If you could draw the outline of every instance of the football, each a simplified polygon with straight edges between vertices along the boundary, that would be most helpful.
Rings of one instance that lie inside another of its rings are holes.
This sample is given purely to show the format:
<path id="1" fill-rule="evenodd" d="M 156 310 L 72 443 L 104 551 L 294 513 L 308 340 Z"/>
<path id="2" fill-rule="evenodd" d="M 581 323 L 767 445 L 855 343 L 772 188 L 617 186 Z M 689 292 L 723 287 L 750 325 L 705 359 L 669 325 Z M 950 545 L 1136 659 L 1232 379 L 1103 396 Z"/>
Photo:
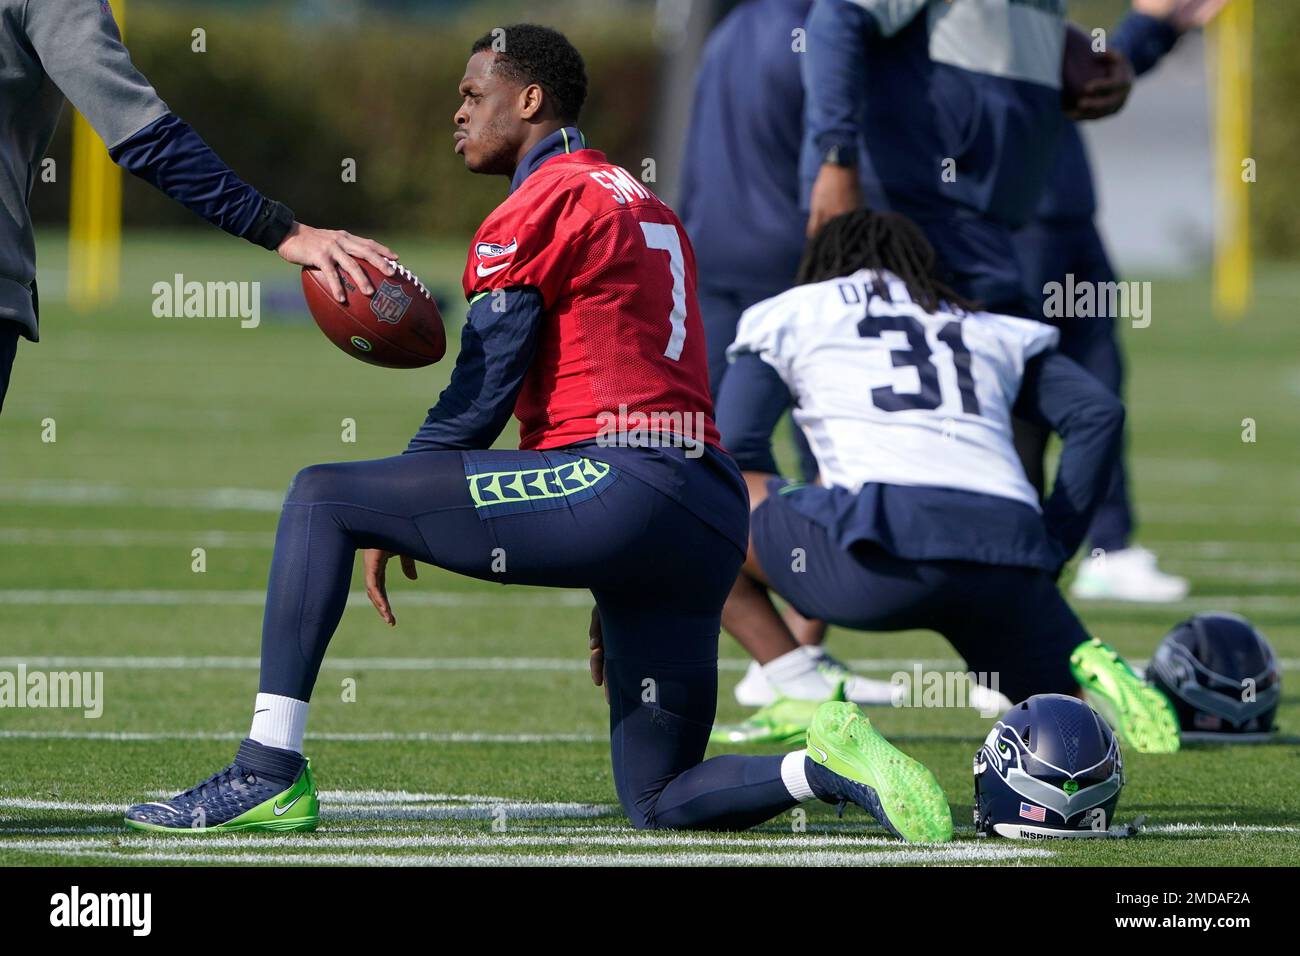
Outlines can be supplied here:
<path id="1" fill-rule="evenodd" d="M 1084 89 L 1091 81 L 1106 75 L 1109 62 L 1092 48 L 1092 36 L 1073 24 L 1067 24 L 1064 52 L 1062 59 L 1061 90 L 1062 108 L 1067 112 L 1075 108 Z"/>
<path id="2" fill-rule="evenodd" d="M 375 289 L 373 295 L 365 296 L 348 274 L 340 273 L 347 301 L 341 304 L 331 294 L 316 269 L 305 267 L 302 272 L 303 291 L 311 314 L 324 335 L 342 351 L 366 363 L 387 368 L 421 368 L 438 362 L 446 352 L 446 337 L 443 322 L 435 301 L 419 278 L 401 264 L 394 262 L 395 274 L 387 277 L 368 262 L 357 259 Z"/>

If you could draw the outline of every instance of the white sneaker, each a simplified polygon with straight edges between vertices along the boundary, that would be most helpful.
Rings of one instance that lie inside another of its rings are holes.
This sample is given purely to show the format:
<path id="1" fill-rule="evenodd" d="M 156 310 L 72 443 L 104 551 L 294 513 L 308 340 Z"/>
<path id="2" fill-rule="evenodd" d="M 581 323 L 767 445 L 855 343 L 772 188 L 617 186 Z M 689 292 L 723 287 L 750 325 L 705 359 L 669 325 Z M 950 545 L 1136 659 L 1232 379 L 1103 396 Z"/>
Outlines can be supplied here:
<path id="1" fill-rule="evenodd" d="M 817 666 L 832 684 L 843 677 L 845 700 L 865 706 L 890 706 L 901 689 L 888 682 L 867 678 L 854 673 L 846 665 L 825 653 Z M 765 707 L 776 701 L 776 694 L 757 662 L 751 661 L 744 677 L 734 688 L 734 695 L 737 702 L 745 707 Z"/>
<path id="2" fill-rule="evenodd" d="M 1071 596 L 1078 599 L 1088 599 L 1156 603 L 1176 602 L 1186 597 L 1189 591 L 1189 582 L 1184 578 L 1162 572 L 1157 566 L 1155 555 L 1145 548 L 1134 546 L 1119 551 L 1103 552 L 1085 559 L 1081 562 L 1070 590 Z"/>

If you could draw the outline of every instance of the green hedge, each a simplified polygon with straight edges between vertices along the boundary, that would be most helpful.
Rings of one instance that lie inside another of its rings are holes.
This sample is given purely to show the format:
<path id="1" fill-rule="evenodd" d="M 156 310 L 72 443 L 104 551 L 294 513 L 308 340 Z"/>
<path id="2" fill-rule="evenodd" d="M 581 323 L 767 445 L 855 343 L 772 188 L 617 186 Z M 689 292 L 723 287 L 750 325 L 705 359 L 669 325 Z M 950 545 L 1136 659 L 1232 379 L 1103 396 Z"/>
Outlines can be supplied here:
<path id="1" fill-rule="evenodd" d="M 133 59 L 174 111 L 191 123 L 238 173 L 268 195 L 288 203 L 306 223 L 388 234 L 401 231 L 466 238 L 504 194 L 503 179 L 469 175 L 452 149 L 452 117 L 459 104 L 457 88 L 473 40 L 502 21 L 483 13 L 449 22 L 367 17 L 357 26 L 307 24 L 276 9 L 252 14 L 164 8 L 137 2 L 131 5 L 126 37 Z M 613 160 L 636 170 L 649 150 L 658 64 L 649 21 L 624 14 L 553 23 L 568 33 L 587 61 L 591 87 L 582 125 L 592 145 L 605 150 Z M 124 186 L 126 224 L 153 227 L 194 223 L 195 217 L 131 176 Z M 43 221 L 66 221 L 68 175 L 54 185 L 37 184 L 33 209 Z M 51 152 L 63 168 L 69 153 L 69 123 L 63 122 Z M 191 30 L 205 28 L 207 53 L 191 52 Z M 342 182 L 343 158 L 356 160 L 356 183 Z"/>

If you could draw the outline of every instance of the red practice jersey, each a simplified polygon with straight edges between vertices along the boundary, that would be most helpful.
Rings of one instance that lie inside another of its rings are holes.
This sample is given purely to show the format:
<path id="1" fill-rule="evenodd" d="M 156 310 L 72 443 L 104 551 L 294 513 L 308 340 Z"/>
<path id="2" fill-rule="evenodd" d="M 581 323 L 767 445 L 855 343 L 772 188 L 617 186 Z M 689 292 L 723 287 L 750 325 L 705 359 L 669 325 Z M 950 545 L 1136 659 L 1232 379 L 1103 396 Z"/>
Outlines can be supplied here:
<path id="1" fill-rule="evenodd" d="M 705 338 L 697 300 L 695 255 L 675 213 L 627 171 L 608 162 L 600 150 L 583 149 L 546 159 L 483 223 L 474 237 L 462 283 L 468 300 L 500 288 L 535 287 L 544 305 L 536 356 L 515 404 L 522 449 L 548 449 L 595 438 L 612 416 L 642 414 L 670 422 L 673 414 L 703 416 L 704 432 L 691 432 L 695 439 L 718 445 L 709 392 Z"/>

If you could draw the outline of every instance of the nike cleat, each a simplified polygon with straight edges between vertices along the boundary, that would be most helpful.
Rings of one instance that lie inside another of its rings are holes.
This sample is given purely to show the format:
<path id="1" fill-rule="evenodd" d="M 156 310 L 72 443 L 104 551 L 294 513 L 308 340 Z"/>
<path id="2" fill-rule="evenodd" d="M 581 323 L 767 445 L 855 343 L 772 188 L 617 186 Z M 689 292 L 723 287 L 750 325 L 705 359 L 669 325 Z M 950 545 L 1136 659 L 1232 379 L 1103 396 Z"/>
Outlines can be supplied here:
<path id="1" fill-rule="evenodd" d="M 716 744 L 738 744 L 773 743 L 791 745 L 802 744 L 815 713 L 825 700 L 812 701 L 780 697 L 771 704 L 762 708 L 743 721 L 735 724 L 715 726 L 710 736 L 710 742 Z M 835 691 L 828 700 L 844 701 L 844 684 L 835 685 Z"/>
<path id="2" fill-rule="evenodd" d="M 319 821 L 319 798 L 309 760 L 294 752 L 264 746 L 246 738 L 241 744 L 233 763 L 200 783 L 168 800 L 134 805 L 126 811 L 125 824 L 133 829 L 157 832 L 180 833 L 226 832 L 259 830 L 276 832 L 307 831 L 315 829 Z"/>
<path id="3" fill-rule="evenodd" d="M 1072 598 L 1084 600 L 1103 600 L 1148 603 L 1169 603 L 1183 600 L 1189 593 L 1189 582 L 1185 578 L 1167 573 L 1159 568 L 1154 554 L 1145 548 L 1133 546 L 1120 550 L 1097 553 L 1081 560 L 1070 590 Z"/>
<path id="4" fill-rule="evenodd" d="M 1170 753 L 1178 751 L 1180 746 L 1179 724 L 1172 706 L 1164 694 L 1141 679 L 1115 650 L 1098 639 L 1094 638 L 1075 647 L 1070 658 L 1071 671 L 1083 689 L 1088 703 L 1096 709 L 1124 741 L 1140 753 Z"/>
<path id="5" fill-rule="evenodd" d="M 893 835 L 908 842 L 947 842 L 953 839 L 952 815 L 944 793 L 931 771 L 890 744 L 873 726 L 855 703 L 826 702 L 818 709 L 808 732 L 806 772 L 809 784 L 818 799 L 843 806 L 851 802 L 863 808 Z"/>
<path id="6" fill-rule="evenodd" d="M 900 693 L 898 686 L 889 682 L 866 677 L 852 671 L 843 663 L 828 653 L 823 653 L 816 667 L 829 686 L 834 686 L 838 682 L 844 682 L 844 699 L 865 706 L 893 706 Z M 752 660 L 746 672 L 734 689 L 734 696 L 738 704 L 749 707 L 765 707 L 776 702 L 778 698 L 777 691 L 766 678 L 761 665 Z"/>

